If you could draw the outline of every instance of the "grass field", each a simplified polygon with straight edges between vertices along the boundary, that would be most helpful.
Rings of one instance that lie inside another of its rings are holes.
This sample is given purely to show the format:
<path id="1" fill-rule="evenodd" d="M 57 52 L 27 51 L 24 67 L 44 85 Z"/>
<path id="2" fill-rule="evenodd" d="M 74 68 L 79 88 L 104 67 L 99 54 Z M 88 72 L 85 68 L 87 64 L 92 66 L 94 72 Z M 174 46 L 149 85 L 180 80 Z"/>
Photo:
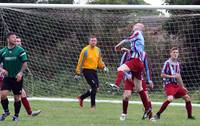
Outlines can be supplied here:
<path id="1" fill-rule="evenodd" d="M 79 108 L 78 103 L 74 102 L 56 102 L 36 101 L 31 101 L 31 104 L 34 110 L 37 109 L 41 109 L 42 113 L 36 117 L 28 117 L 23 107 L 21 110 L 20 121 L 16 123 L 11 121 L 12 116 L 7 117 L 5 121 L 0 122 L 0 126 L 199 126 L 200 122 L 199 118 L 200 112 L 200 108 L 194 107 L 193 110 L 193 115 L 198 119 L 194 120 L 186 120 L 186 112 L 185 107 L 169 106 L 166 110 L 161 117 L 161 119 L 155 122 L 152 122 L 148 120 L 141 120 L 143 113 L 143 109 L 141 105 L 133 104 L 129 104 L 129 111 L 127 120 L 122 122 L 119 118 L 121 111 L 121 104 L 105 103 L 97 103 L 97 107 L 95 111 L 90 111 L 89 103 L 87 101 L 84 105 L 84 108 Z M 159 109 L 158 105 L 153 106 L 153 111 L 155 112 Z M 10 106 L 11 116 L 13 112 L 13 105 L 11 101 Z"/>

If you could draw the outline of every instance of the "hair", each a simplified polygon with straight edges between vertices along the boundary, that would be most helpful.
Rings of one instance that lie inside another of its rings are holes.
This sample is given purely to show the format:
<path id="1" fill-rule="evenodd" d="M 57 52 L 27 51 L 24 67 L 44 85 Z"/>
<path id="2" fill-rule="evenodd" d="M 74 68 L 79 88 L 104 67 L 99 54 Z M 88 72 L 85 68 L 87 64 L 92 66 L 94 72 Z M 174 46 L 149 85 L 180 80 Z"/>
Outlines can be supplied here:
<path id="1" fill-rule="evenodd" d="M 10 37 L 11 35 L 15 35 L 15 33 L 14 32 L 10 32 L 6 35 L 6 39 Z"/>
<path id="2" fill-rule="evenodd" d="M 96 35 L 93 34 L 89 36 L 88 41 L 89 42 L 91 38 L 96 38 Z"/>
<path id="3" fill-rule="evenodd" d="M 139 30 L 144 31 L 145 27 L 143 23 L 137 23 L 133 25 L 133 30 Z"/>
<path id="4" fill-rule="evenodd" d="M 170 53 L 175 50 L 179 50 L 178 47 L 173 47 L 170 49 Z"/>

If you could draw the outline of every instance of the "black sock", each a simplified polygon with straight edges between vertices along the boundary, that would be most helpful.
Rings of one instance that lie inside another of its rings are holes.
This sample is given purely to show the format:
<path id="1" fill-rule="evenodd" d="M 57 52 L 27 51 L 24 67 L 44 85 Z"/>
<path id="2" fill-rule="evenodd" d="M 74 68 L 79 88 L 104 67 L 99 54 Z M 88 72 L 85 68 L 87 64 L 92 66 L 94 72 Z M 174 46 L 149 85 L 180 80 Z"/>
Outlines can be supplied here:
<path id="1" fill-rule="evenodd" d="M 21 101 L 16 101 L 18 102 L 14 102 L 15 115 L 14 116 L 18 117 L 20 111 L 21 105 Z"/>
<path id="2" fill-rule="evenodd" d="M 9 102 L 7 97 L 6 99 L 2 100 L 1 101 L 2 106 L 4 110 L 4 112 L 9 112 L 8 106 Z"/>
<path id="3" fill-rule="evenodd" d="M 89 89 L 88 91 L 81 95 L 80 97 L 82 100 L 90 96 L 91 95 L 91 91 Z"/>
<path id="4" fill-rule="evenodd" d="M 93 89 L 91 92 L 91 107 L 95 107 L 96 103 L 95 104 L 96 94 L 96 89 Z"/>

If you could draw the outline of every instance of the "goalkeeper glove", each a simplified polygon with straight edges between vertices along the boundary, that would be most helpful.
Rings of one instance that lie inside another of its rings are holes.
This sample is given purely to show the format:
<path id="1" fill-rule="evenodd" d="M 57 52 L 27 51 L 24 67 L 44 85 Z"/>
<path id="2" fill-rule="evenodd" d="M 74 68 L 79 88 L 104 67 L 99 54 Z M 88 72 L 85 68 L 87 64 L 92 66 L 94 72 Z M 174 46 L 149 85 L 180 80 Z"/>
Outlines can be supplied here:
<path id="1" fill-rule="evenodd" d="M 81 76 L 76 74 L 74 77 L 75 80 L 80 80 L 81 78 Z"/>
<path id="2" fill-rule="evenodd" d="M 104 67 L 103 71 L 104 69 L 104 72 L 107 72 L 108 74 L 109 70 L 107 67 Z"/>

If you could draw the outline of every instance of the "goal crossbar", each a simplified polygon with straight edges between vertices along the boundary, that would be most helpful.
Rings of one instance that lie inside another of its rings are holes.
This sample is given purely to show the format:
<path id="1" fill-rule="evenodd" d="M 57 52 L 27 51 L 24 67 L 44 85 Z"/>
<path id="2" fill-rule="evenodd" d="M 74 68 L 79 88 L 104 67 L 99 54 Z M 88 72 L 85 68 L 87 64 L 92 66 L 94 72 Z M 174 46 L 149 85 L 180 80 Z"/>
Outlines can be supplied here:
<path id="1" fill-rule="evenodd" d="M 179 9 L 187 9 L 189 10 L 200 9 L 200 5 L 161 5 L 157 6 L 153 5 L 92 5 L 84 4 L 86 5 L 80 4 L 38 4 L 16 3 L 0 3 L 0 8 L 5 7 L 24 8 L 70 8 L 77 9 L 75 8 L 90 9 L 147 9 L 151 10 L 156 9 L 174 9 L 172 10 Z"/>

